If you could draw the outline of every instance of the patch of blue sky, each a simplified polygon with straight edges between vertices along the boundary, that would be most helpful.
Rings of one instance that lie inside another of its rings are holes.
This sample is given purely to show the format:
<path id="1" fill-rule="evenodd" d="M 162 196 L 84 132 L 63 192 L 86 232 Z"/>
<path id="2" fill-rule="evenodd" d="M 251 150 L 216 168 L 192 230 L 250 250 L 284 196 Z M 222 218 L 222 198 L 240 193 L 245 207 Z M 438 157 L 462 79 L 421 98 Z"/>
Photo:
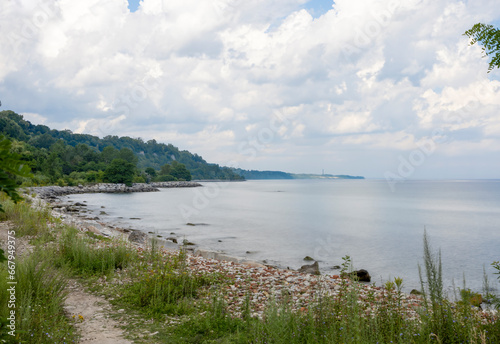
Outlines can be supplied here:
<path id="1" fill-rule="evenodd" d="M 128 0 L 129 5 L 128 7 L 130 11 L 131 12 L 136 12 L 139 6 L 140 0 Z"/>
<path id="2" fill-rule="evenodd" d="M 312 0 L 302 5 L 301 5 L 299 9 L 304 9 L 308 11 L 310 15 L 314 18 L 318 18 L 332 9 L 334 2 L 333 0 Z M 286 19 L 286 16 L 279 18 L 274 20 L 270 25 L 266 32 L 271 32 L 280 26 L 282 22 Z"/>
<path id="3" fill-rule="evenodd" d="M 305 9 L 315 18 L 319 17 L 331 9 L 333 5 L 333 0 L 311 0 L 300 7 Z M 128 7 L 131 13 L 137 11 L 139 6 L 140 0 L 128 0 L 129 5 Z"/>
<path id="4" fill-rule="evenodd" d="M 301 6 L 309 12 L 313 18 L 317 18 L 321 16 L 327 12 L 332 9 L 334 2 L 333 0 L 311 0 Z"/>

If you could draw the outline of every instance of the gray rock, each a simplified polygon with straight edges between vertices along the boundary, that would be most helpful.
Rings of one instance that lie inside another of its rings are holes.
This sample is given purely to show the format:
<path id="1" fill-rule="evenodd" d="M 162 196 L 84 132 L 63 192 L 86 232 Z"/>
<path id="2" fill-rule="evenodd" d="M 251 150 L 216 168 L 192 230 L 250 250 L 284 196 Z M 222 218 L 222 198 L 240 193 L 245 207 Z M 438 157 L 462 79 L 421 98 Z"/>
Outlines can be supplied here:
<path id="1" fill-rule="evenodd" d="M 354 271 L 350 273 L 351 277 L 355 278 L 357 281 L 364 282 L 369 282 L 371 281 L 371 277 L 367 270 L 361 269 L 360 270 Z"/>
<path id="2" fill-rule="evenodd" d="M 128 239 L 129 241 L 134 242 L 141 244 L 145 244 L 147 241 L 148 236 L 144 233 L 139 231 L 134 231 L 129 235 Z"/>
<path id="3" fill-rule="evenodd" d="M 176 238 L 172 237 L 168 237 L 168 238 L 165 239 L 171 241 L 172 241 L 172 242 L 177 244 L 178 242 Z"/>
<path id="4" fill-rule="evenodd" d="M 314 275 L 320 275 L 319 266 L 318 262 L 316 260 L 313 264 L 309 265 L 303 265 L 298 271 L 302 273 L 308 273 Z"/>

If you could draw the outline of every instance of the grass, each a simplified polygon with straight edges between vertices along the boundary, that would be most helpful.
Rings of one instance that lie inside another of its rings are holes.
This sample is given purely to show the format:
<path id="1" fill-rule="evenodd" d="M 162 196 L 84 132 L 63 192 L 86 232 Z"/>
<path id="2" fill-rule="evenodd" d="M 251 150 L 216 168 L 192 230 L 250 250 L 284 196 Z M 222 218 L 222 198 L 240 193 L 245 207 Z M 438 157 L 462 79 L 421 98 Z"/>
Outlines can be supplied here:
<path id="1" fill-rule="evenodd" d="M 93 236 L 83 236 L 78 229 L 71 227 L 64 227 L 58 243 L 58 248 L 56 260 L 60 266 L 68 265 L 74 273 L 81 276 L 94 275 L 106 275 L 110 274 L 117 269 L 123 269 L 132 261 L 136 258 L 137 254 L 130 246 L 123 242 L 109 242 L 109 240 L 100 241 Z"/>
<path id="2" fill-rule="evenodd" d="M 0 214 L 0 221 L 8 220 L 13 222 L 16 228 L 16 235 L 21 236 L 32 236 L 43 237 L 50 234 L 49 223 L 56 220 L 51 219 L 49 208 L 34 209 L 29 201 L 22 201 L 16 204 L 15 204 L 2 193 L 0 195 L 0 202 L 3 206 L 4 212 Z"/>
<path id="3" fill-rule="evenodd" d="M 385 284 L 382 294 L 355 281 L 342 279 L 336 294 L 318 293 L 316 301 L 298 310 L 286 290 L 281 297 L 270 302 L 261 317 L 252 317 L 251 300 L 246 296 L 246 308 L 239 317 L 228 311 L 223 287 L 236 284 L 231 277 L 218 273 L 202 273 L 189 268 L 186 254 L 182 250 L 174 254 L 162 251 L 155 242 L 146 250 L 135 248 L 124 242 L 82 233 L 77 229 L 54 223 L 46 210 L 34 210 L 25 204 L 11 205 L 3 201 L 6 211 L 4 219 L 14 222 L 19 235 L 42 236 L 48 240 L 31 240 L 37 246 L 33 253 L 17 262 L 17 341 L 32 343 L 60 343 L 76 341 L 77 337 L 72 321 L 63 313 L 64 287 L 68 278 L 77 276 L 94 290 L 107 297 L 115 306 L 126 310 L 125 314 L 135 314 L 134 319 L 129 315 L 127 331 L 138 343 L 415 343 L 500 343 L 500 323 L 497 318 L 480 314 L 477 310 L 477 294 L 465 288 L 459 293 L 462 298 L 459 302 L 450 302 L 443 292 L 440 253 L 433 253 L 426 232 L 423 239 L 424 267 L 420 269 L 423 296 L 422 305 L 414 313 L 405 301 L 401 290 L 404 280 L 397 278 Z M 6 263 L 0 266 L 0 305 L 8 304 Z M 341 273 L 346 274 L 352 270 L 350 258 L 345 256 Z M 5 317 L 8 309 L 0 307 L 0 315 Z M 500 274 L 500 265 L 495 262 L 493 266 Z M 155 334 L 144 336 L 144 331 Z"/>
<path id="4" fill-rule="evenodd" d="M 6 318 L 10 310 L 15 309 L 16 325 L 15 337 L 9 336 L 0 337 L 11 340 L 15 338 L 16 343 L 69 343 L 76 342 L 77 336 L 73 328 L 71 320 L 65 316 L 63 306 L 65 295 L 64 289 L 66 284 L 65 272 L 63 270 L 55 269 L 51 263 L 47 252 L 36 250 L 32 254 L 16 261 L 15 308 L 1 307 L 0 316 Z M 4 264 L 0 268 L 0 304 L 6 305 L 10 296 L 7 290 L 14 285 L 7 283 L 7 270 Z"/>

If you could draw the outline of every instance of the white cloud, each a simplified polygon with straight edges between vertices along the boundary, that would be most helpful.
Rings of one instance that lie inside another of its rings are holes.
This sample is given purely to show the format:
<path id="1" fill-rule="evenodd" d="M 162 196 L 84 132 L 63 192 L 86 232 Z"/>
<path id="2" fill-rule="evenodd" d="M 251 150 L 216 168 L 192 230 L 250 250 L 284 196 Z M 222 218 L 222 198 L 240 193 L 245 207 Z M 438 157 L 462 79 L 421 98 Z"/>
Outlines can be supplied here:
<path id="1" fill-rule="evenodd" d="M 363 162 L 378 157 L 379 164 L 388 164 L 390 155 L 413 149 L 436 129 L 442 130 L 450 139 L 449 144 L 440 146 L 437 154 L 455 157 L 454 166 L 460 165 L 467 171 L 471 151 L 496 152 L 494 146 L 499 135 L 500 85 L 497 70 L 486 76 L 487 64 L 478 47 L 469 47 L 462 33 L 476 22 L 498 20 L 500 12 L 495 0 L 481 0 L 473 3 L 453 0 L 426 1 L 422 0 L 398 1 L 341 0 L 333 2 L 329 11 L 315 18 L 301 7 L 307 0 L 250 1 L 234 0 L 143 0 L 137 12 L 129 13 L 126 0 L 58 1 L 3 1 L 0 5 L 0 93 L 3 107 L 22 113 L 34 122 L 99 135 L 126 135 L 172 143 L 201 155 L 209 161 L 221 163 L 230 159 L 245 162 L 248 158 L 237 146 L 271 129 L 272 137 L 259 152 L 252 168 L 301 170 L 304 161 L 316 170 L 343 167 L 338 172 L 378 176 L 390 167 L 373 168 L 373 163 Z M 436 174 L 454 173 L 439 171 L 442 165 L 436 165 Z"/>

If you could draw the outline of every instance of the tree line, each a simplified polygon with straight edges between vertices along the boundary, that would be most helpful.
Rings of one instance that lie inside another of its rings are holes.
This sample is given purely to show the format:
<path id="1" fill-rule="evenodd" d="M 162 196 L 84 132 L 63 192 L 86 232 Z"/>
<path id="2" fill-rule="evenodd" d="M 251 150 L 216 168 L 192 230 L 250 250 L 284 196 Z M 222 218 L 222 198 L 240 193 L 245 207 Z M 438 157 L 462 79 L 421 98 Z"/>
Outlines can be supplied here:
<path id="1" fill-rule="evenodd" d="M 242 178 L 227 167 L 207 163 L 201 156 L 185 151 L 181 151 L 176 147 L 170 144 L 164 144 L 151 140 L 145 142 L 139 138 L 108 136 L 101 138 L 90 135 L 73 133 L 69 130 L 62 131 L 51 129 L 44 125 L 35 125 L 25 119 L 20 115 L 12 111 L 0 111 L 0 133 L 12 142 L 11 151 L 19 156 L 32 171 L 32 178 L 24 179 L 24 184 L 45 185 L 51 184 L 64 185 L 73 185 L 102 182 L 131 184 L 135 182 L 167 181 L 201 179 L 238 180 Z"/>

